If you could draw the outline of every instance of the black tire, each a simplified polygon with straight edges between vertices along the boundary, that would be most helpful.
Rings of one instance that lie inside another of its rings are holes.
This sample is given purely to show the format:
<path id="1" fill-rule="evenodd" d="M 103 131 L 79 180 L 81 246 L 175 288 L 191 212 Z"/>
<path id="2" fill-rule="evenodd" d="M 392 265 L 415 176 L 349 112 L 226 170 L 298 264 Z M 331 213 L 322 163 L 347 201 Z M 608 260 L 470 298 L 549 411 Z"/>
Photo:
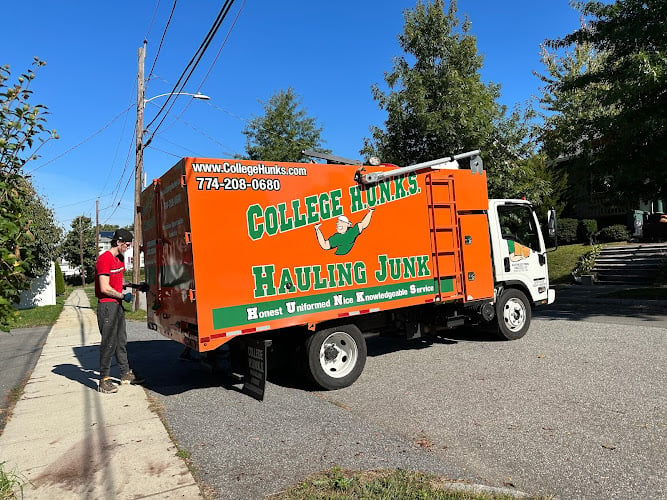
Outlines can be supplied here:
<path id="1" fill-rule="evenodd" d="M 506 340 L 514 340 L 522 338 L 527 332 L 530 326 L 531 320 L 531 305 L 526 296 L 522 291 L 515 289 L 507 289 L 502 292 L 496 306 L 496 311 L 498 326 L 498 333 L 500 337 Z"/>
<path id="2" fill-rule="evenodd" d="M 318 331 L 306 340 L 306 352 L 308 373 L 315 384 L 326 390 L 334 390 L 349 386 L 357 380 L 364 368 L 367 355 L 367 349 L 364 337 L 356 325 L 349 324 Z"/>

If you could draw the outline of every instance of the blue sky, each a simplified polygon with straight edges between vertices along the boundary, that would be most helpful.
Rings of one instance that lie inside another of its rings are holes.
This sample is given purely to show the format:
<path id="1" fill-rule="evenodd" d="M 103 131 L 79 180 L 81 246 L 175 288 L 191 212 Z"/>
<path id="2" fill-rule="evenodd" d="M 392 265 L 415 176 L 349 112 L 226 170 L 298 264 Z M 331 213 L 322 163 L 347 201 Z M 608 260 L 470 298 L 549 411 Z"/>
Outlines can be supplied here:
<path id="1" fill-rule="evenodd" d="M 212 97 L 209 102 L 180 97 L 145 154 L 144 167 L 149 182 L 185 156 L 224 158 L 245 152 L 245 136 L 241 133 L 248 120 L 262 113 L 262 106 L 277 90 L 293 87 L 307 112 L 321 124 L 326 147 L 336 155 L 360 159 L 359 151 L 371 125 L 382 125 L 386 116 L 371 97 L 371 85 L 383 82 L 383 75 L 392 68 L 392 58 L 401 54 L 396 37 L 403 28 L 403 10 L 414 7 L 415 0 L 381 0 L 322 2 L 307 0 L 237 0 L 184 91 L 201 92 Z M 152 68 L 173 0 L 128 0 L 62 1 L 31 0 L 30 8 L 2 26 L 0 65 L 10 64 L 13 80 L 30 66 L 35 55 L 46 61 L 33 83 L 33 104 L 45 104 L 49 109 L 47 128 L 57 130 L 61 139 L 47 143 L 40 151 L 41 158 L 25 167 L 63 227 L 69 229 L 72 218 L 82 214 L 95 219 L 95 199 L 100 198 L 100 223 L 131 224 L 133 217 L 133 184 L 137 51 L 147 37 L 146 75 Z M 501 84 L 502 103 L 512 107 L 539 95 L 539 81 L 531 72 L 544 70 L 538 58 L 542 41 L 572 32 L 579 25 L 579 15 L 566 0 L 458 0 L 459 17 L 469 16 L 480 53 L 484 56 L 483 80 Z M 146 90 L 146 99 L 170 91 L 212 24 L 223 2 L 200 0 L 179 1 Z M 147 104 L 145 124 L 149 123 L 165 99 L 159 98 Z"/>

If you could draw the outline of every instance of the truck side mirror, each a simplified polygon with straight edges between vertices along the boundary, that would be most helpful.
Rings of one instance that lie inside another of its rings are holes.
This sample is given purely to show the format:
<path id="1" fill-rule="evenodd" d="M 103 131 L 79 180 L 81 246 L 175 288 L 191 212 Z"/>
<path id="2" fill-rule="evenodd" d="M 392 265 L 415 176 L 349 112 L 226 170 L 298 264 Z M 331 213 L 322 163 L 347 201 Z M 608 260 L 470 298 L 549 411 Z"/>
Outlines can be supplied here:
<path id="1" fill-rule="evenodd" d="M 549 236 L 554 240 L 555 250 L 558 246 L 557 237 L 558 227 L 556 213 L 555 209 L 551 208 L 548 212 L 547 222 L 548 232 Z"/>

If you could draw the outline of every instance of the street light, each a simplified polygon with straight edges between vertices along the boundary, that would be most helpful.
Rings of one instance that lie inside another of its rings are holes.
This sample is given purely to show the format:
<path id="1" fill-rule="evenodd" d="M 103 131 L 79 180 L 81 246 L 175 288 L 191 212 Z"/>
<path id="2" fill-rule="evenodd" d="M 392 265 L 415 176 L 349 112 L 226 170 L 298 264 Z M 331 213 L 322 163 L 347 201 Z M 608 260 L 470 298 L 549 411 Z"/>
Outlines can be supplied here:
<path id="1" fill-rule="evenodd" d="M 148 99 L 144 99 L 144 105 L 149 102 L 157 98 L 166 96 L 177 95 L 185 95 L 190 96 L 196 99 L 203 100 L 210 100 L 209 96 L 202 94 L 198 92 L 193 94 L 194 93 L 190 93 L 182 92 L 176 93 L 170 92 L 172 93 L 166 93 L 160 94 Z"/>
<path id="2" fill-rule="evenodd" d="M 144 111 L 146 103 L 151 101 L 160 97 L 176 95 L 187 95 L 200 100 L 209 100 L 210 97 L 200 93 L 172 92 L 157 95 L 145 100 L 144 85 L 144 69 L 145 51 L 146 41 L 143 46 L 139 48 L 138 55 L 137 100 L 137 116 L 135 132 L 136 140 L 135 171 L 135 187 L 134 200 L 135 204 L 134 225 L 133 271 L 133 283 L 139 283 L 140 277 L 140 257 L 142 236 L 141 227 L 141 197 L 143 169 L 143 157 Z M 138 310 L 139 304 L 139 295 L 137 294 L 134 305 L 134 311 Z"/>

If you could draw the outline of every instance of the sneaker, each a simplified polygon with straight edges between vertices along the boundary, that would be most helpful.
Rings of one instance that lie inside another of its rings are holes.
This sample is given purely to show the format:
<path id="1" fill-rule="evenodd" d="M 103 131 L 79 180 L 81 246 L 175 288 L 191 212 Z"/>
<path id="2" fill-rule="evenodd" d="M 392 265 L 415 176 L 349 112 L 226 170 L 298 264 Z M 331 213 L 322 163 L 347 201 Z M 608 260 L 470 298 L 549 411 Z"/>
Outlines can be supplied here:
<path id="1" fill-rule="evenodd" d="M 105 377 L 99 382 L 98 391 L 106 394 L 117 393 L 118 389 L 117 385 L 113 383 L 110 377 Z"/>
<path id="2" fill-rule="evenodd" d="M 121 384 L 126 385 L 130 384 L 133 385 L 138 385 L 144 383 L 145 381 L 143 378 L 139 377 L 131 370 L 126 373 L 121 375 Z"/>

